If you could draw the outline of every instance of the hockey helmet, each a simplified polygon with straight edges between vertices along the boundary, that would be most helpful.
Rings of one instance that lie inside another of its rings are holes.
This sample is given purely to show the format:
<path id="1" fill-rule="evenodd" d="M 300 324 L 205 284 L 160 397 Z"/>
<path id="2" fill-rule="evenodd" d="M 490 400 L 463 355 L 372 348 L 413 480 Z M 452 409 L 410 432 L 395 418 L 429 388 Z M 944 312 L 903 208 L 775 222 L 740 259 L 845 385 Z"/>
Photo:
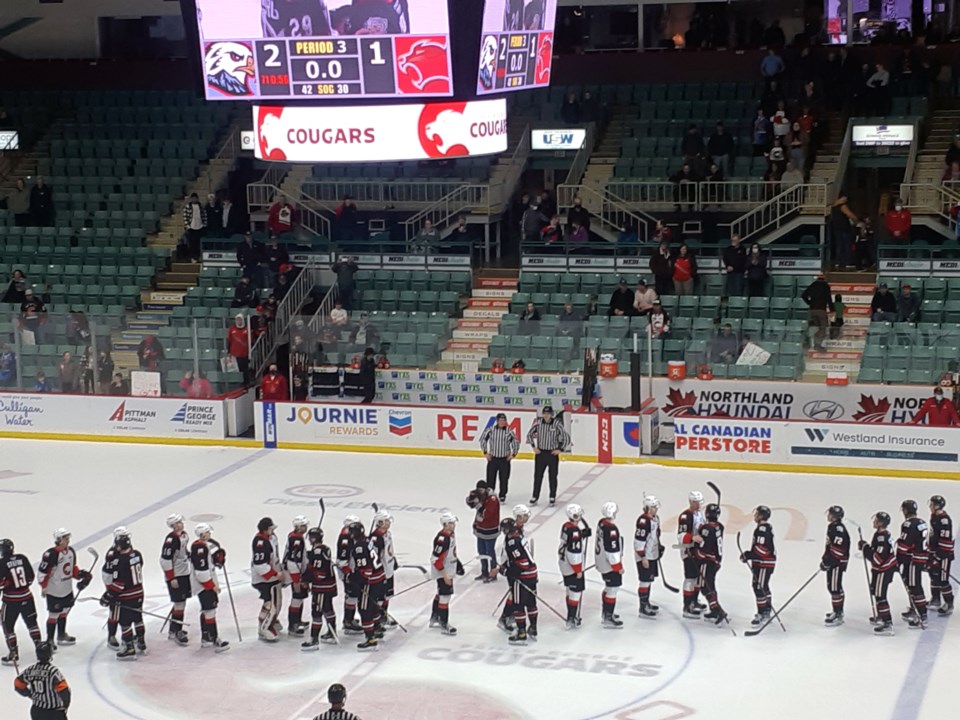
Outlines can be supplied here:
<path id="1" fill-rule="evenodd" d="M 689 502 L 693 503 L 694 502 L 699 503 L 703 503 L 703 494 L 698 491 L 690 491 L 688 498 Z"/>
<path id="2" fill-rule="evenodd" d="M 513 518 L 505 518 L 501 520 L 499 527 L 501 532 L 505 533 L 509 532 L 515 528 L 516 526 L 515 522 Z"/>
<path id="3" fill-rule="evenodd" d="M 904 515 L 916 515 L 918 511 L 918 506 L 916 501 L 908 499 L 901 503 L 901 509 Z"/>
<path id="4" fill-rule="evenodd" d="M 168 527 L 172 529 L 176 524 L 183 522 L 183 515 L 178 513 L 174 513 L 169 515 L 166 519 L 166 523 Z"/>
<path id="5" fill-rule="evenodd" d="M 583 509 L 579 504 L 571 503 L 566 508 L 566 514 L 569 520 L 575 522 L 579 522 L 583 515 Z"/>
<path id="6" fill-rule="evenodd" d="M 655 509 L 659 509 L 661 505 L 660 499 L 653 495 L 649 495 L 643 498 L 643 508 L 646 509 L 654 508 Z"/>
<path id="7" fill-rule="evenodd" d="M 837 505 L 833 505 L 828 508 L 826 512 L 828 518 L 834 521 L 841 521 L 844 517 L 844 510 L 841 506 Z"/>
<path id="8" fill-rule="evenodd" d="M 257 527 L 259 532 L 263 532 L 274 529 L 276 526 L 271 517 L 263 517 L 258 523 Z"/>
<path id="9" fill-rule="evenodd" d="M 440 519 L 441 525 L 456 524 L 458 521 L 458 517 L 454 514 L 450 512 L 446 512 L 441 515 Z"/>
<path id="10" fill-rule="evenodd" d="M 755 508 L 754 514 L 759 520 L 764 522 L 769 520 L 771 516 L 771 511 L 769 507 L 765 505 L 760 505 Z"/>
<path id="11" fill-rule="evenodd" d="M 213 529 L 211 525 L 207 523 L 199 523 L 195 528 L 195 533 L 196 537 L 201 538 L 206 534 L 212 534 Z"/>
<path id="12" fill-rule="evenodd" d="M 53 532 L 54 543 L 59 543 L 64 537 L 68 537 L 72 534 L 68 529 L 64 528 L 59 528 Z"/>
<path id="13" fill-rule="evenodd" d="M 359 523 L 360 521 L 359 516 L 351 514 L 344 517 L 343 523 L 343 527 L 348 527 L 355 523 Z"/>
<path id="14" fill-rule="evenodd" d="M 721 514 L 721 509 L 719 505 L 714 503 L 709 503 L 704 510 L 704 515 L 707 520 L 713 522 L 718 521 Z"/>
<path id="15" fill-rule="evenodd" d="M 13 555 L 15 547 L 13 541 L 5 538 L 6 539 L 0 539 L 0 559 L 6 559 Z"/>
<path id="16" fill-rule="evenodd" d="M 129 530 L 124 526 L 119 526 L 113 532 L 114 543 L 118 548 L 123 549 L 129 548 L 131 545 L 131 535 Z"/>
<path id="17" fill-rule="evenodd" d="M 373 520 L 374 527 L 379 527 L 383 523 L 392 522 L 393 516 L 389 513 L 385 511 L 379 511 L 375 513 Z"/>
<path id="18" fill-rule="evenodd" d="M 523 504 L 518 504 L 513 507 L 511 513 L 515 521 L 522 517 L 530 518 L 529 517 L 531 513 L 529 507 Z"/>
<path id="19" fill-rule="evenodd" d="M 307 533 L 308 541 L 313 545 L 317 545 L 322 544 L 324 536 L 323 530 L 319 527 L 315 527 L 309 529 Z"/>
<path id="20" fill-rule="evenodd" d="M 933 495 L 929 501 L 930 506 L 935 510 L 942 510 L 945 506 L 946 502 L 944 497 L 940 495 Z"/>
<path id="21" fill-rule="evenodd" d="M 883 528 L 887 528 L 891 521 L 890 515 L 887 513 L 882 511 L 878 511 L 874 516 L 875 521 L 879 526 Z"/>
<path id="22" fill-rule="evenodd" d="M 309 528 L 309 521 L 305 515 L 299 515 L 294 517 L 292 521 L 292 525 L 294 529 L 301 528 Z"/>
<path id="23" fill-rule="evenodd" d="M 615 519 L 617 515 L 619 509 L 617 503 L 613 502 L 604 503 L 601 509 L 601 514 L 603 518 L 610 519 Z"/>
<path id="24" fill-rule="evenodd" d="M 365 534 L 365 528 L 361 522 L 357 521 L 349 525 L 347 529 L 349 534 L 352 539 L 357 540 L 362 539 Z"/>

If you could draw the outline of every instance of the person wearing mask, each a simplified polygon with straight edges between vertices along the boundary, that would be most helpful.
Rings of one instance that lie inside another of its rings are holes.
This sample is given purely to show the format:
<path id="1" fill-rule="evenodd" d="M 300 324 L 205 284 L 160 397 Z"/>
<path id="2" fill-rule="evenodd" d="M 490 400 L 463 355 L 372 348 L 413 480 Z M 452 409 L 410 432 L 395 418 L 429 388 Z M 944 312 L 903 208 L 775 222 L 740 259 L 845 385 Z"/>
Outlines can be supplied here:
<path id="1" fill-rule="evenodd" d="M 165 358 L 165 352 L 160 342 L 156 337 L 151 335 L 144 338 L 139 345 L 137 353 L 140 368 L 144 370 L 155 371 L 160 370 L 160 364 Z"/>
<path id="2" fill-rule="evenodd" d="M 360 362 L 360 367 L 359 378 L 363 392 L 363 403 L 372 403 L 375 397 L 376 391 L 376 360 L 373 348 L 367 347 Z"/>
<path id="3" fill-rule="evenodd" d="M 671 320 L 670 316 L 663 308 L 660 300 L 655 300 L 649 316 L 650 331 L 652 339 L 669 339 L 671 330 Z"/>
<path id="4" fill-rule="evenodd" d="M 616 288 L 613 292 L 610 299 L 608 312 L 607 313 L 608 317 L 617 316 L 631 316 L 635 314 L 635 309 L 633 305 L 635 297 L 634 293 L 629 290 L 628 284 L 626 278 L 621 277 Z"/>
<path id="5" fill-rule="evenodd" d="M 875 293 L 871 302 L 870 312 L 872 321 L 877 322 L 892 322 L 896 320 L 897 314 L 897 302 L 895 296 L 889 292 L 887 283 L 880 283 Z"/>
<path id="6" fill-rule="evenodd" d="M 951 399 L 944 398 L 944 389 L 938 386 L 934 388 L 933 397 L 926 399 L 910 423 L 915 425 L 924 424 L 937 427 L 960 426 L 960 420 L 955 406 Z"/>
<path id="7" fill-rule="evenodd" d="M 754 243 L 751 247 L 746 266 L 746 275 L 747 291 L 748 297 L 764 297 L 766 294 L 766 285 L 768 277 L 767 262 L 766 253 L 761 252 L 759 244 Z"/>
<path id="8" fill-rule="evenodd" d="M 261 264 L 264 260 L 266 251 L 264 245 L 260 242 L 254 240 L 252 233 L 248 231 L 244 235 L 244 239 L 239 244 L 236 253 L 236 258 L 242 274 L 254 279 L 255 278 L 260 279 L 261 273 Z M 264 283 L 258 282 L 258 286 Z"/>
<path id="9" fill-rule="evenodd" d="M 717 122 L 715 129 L 708 140 L 707 147 L 707 151 L 714 163 L 718 165 L 725 174 L 731 172 L 730 159 L 734 151 L 734 143 L 733 136 L 727 132 L 723 122 Z"/>
<path id="10" fill-rule="evenodd" d="M 907 242 L 909 241 L 910 231 L 912 224 L 912 215 L 910 211 L 904 207 L 902 199 L 898 198 L 895 200 L 893 210 L 887 212 L 885 219 L 886 228 L 892 240 Z"/>
<path id="11" fill-rule="evenodd" d="M 190 261 L 194 263 L 199 262 L 202 256 L 201 243 L 208 222 L 205 207 L 200 203 L 198 194 L 194 192 L 189 197 L 183 208 L 183 222 L 187 251 Z"/>
<path id="12" fill-rule="evenodd" d="M 912 289 L 910 284 L 903 284 L 901 288 L 901 294 L 897 303 L 897 322 L 904 322 L 915 323 L 920 319 L 921 301 L 920 296 L 912 293 Z"/>
<path id="13" fill-rule="evenodd" d="M 355 276 L 359 269 L 356 257 L 350 256 L 341 257 L 333 264 L 331 269 L 336 276 L 339 301 L 345 310 L 349 311 L 353 309 L 353 298 L 356 286 Z"/>
<path id="14" fill-rule="evenodd" d="M 70 352 L 64 352 L 58 367 L 59 369 L 60 391 L 63 393 L 73 393 L 79 391 L 78 382 L 80 378 L 80 369 L 78 364 L 74 361 Z"/>
<path id="15" fill-rule="evenodd" d="M 578 223 L 580 222 L 575 220 L 570 227 L 567 238 L 570 252 L 584 252 L 587 248 L 588 238 L 588 234 L 585 228 Z"/>
<path id="16" fill-rule="evenodd" d="M 865 218 L 864 220 L 857 223 L 853 240 L 853 256 L 852 260 L 855 267 L 864 271 L 876 264 L 876 247 L 874 235 L 871 227 L 869 218 Z"/>
<path id="17" fill-rule="evenodd" d="M 278 372 L 278 367 L 276 363 L 271 363 L 268 368 L 267 372 L 263 375 L 261 382 L 261 400 L 265 401 L 284 402 L 289 401 L 289 393 L 288 384 L 286 378 Z"/>
<path id="18" fill-rule="evenodd" d="M 590 212 L 582 206 L 582 198 L 577 194 L 573 199 L 573 204 L 568 211 L 567 216 L 567 222 L 568 228 L 572 229 L 574 223 L 578 223 L 580 227 L 585 229 L 589 234 L 590 220 Z"/>
<path id="19" fill-rule="evenodd" d="M 658 296 L 662 296 L 670 294 L 673 290 L 673 256 L 667 243 L 661 242 L 658 248 L 652 255 L 650 260 L 649 267 L 655 279 L 655 288 Z"/>
<path id="20" fill-rule="evenodd" d="M 541 242 L 541 231 L 545 224 L 549 222 L 549 218 L 540 211 L 538 202 L 534 199 L 524 211 L 521 220 L 521 235 L 524 241 L 530 243 L 537 243 Z"/>
<path id="21" fill-rule="evenodd" d="M 284 246 L 280 245 L 279 240 L 276 236 L 272 236 L 262 255 L 262 261 L 268 268 L 275 283 L 281 275 L 286 275 L 292 267 L 289 255 Z"/>
<path id="22" fill-rule="evenodd" d="M 741 243 L 740 234 L 734 233 L 731 237 L 730 245 L 725 248 L 722 255 L 722 259 L 725 275 L 725 294 L 729 297 L 743 297 L 747 257 L 746 249 Z"/>
<path id="23" fill-rule="evenodd" d="M 808 326 L 817 328 L 814 337 L 814 348 L 818 351 L 824 351 L 823 342 L 829 328 L 828 313 L 834 310 L 830 287 L 825 278 L 824 274 L 820 273 L 817 277 L 803 292 L 801 297 L 809 308 Z"/>
<path id="24" fill-rule="evenodd" d="M 245 384 L 249 380 L 249 357 L 251 340 L 244 316 L 238 313 L 234 319 L 234 323 L 229 329 L 227 335 L 227 355 L 236 359 L 237 370 L 243 374 Z"/>
<path id="25" fill-rule="evenodd" d="M 684 295 L 692 295 L 694 292 L 694 284 L 698 273 L 696 259 L 685 243 L 682 243 L 678 249 L 678 253 L 673 261 L 673 286 L 675 294 L 679 296 Z"/>
<path id="26" fill-rule="evenodd" d="M 562 241 L 562 231 L 559 222 L 559 216 L 553 215 L 545 226 L 541 229 L 540 236 L 541 242 L 547 245 L 553 245 Z"/>
<path id="27" fill-rule="evenodd" d="M 648 286 L 645 279 L 641 278 L 638 281 L 636 290 L 634 292 L 633 308 L 636 315 L 643 316 L 649 314 L 653 308 L 654 303 L 658 301 L 658 296 L 655 290 Z"/>

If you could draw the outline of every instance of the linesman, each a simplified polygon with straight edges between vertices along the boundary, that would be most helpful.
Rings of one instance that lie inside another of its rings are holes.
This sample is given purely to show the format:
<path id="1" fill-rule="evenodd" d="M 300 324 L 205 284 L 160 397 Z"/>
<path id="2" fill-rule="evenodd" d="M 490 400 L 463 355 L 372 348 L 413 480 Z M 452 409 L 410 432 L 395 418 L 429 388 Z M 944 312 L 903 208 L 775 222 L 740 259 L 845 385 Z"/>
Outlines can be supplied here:
<path id="1" fill-rule="evenodd" d="M 549 500 L 551 505 L 555 504 L 557 492 L 559 459 L 560 455 L 570 444 L 570 439 L 561 422 L 555 419 L 552 407 L 548 405 L 543 407 L 541 418 L 533 425 L 527 436 L 527 442 L 532 446 L 535 457 L 533 493 L 529 505 L 535 505 L 539 500 L 544 473 L 548 471 L 549 485 Z"/>
<path id="2" fill-rule="evenodd" d="M 486 483 L 491 493 L 495 493 L 499 476 L 500 488 L 498 497 L 501 503 L 506 502 L 511 468 L 511 462 L 519 452 L 519 441 L 515 433 L 508 425 L 507 416 L 502 412 L 497 414 L 495 424 L 491 425 L 484 430 L 479 439 L 480 448 L 487 460 Z"/>

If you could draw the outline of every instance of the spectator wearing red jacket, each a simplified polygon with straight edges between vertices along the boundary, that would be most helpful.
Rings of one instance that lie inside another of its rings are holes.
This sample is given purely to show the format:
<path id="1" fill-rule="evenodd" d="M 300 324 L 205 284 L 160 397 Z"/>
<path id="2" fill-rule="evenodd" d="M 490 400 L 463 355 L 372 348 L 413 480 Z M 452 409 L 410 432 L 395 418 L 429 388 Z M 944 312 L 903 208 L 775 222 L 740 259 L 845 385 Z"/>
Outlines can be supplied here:
<path id="1" fill-rule="evenodd" d="M 195 377 L 193 371 L 189 371 L 184 376 L 179 383 L 180 389 L 187 393 L 188 397 L 196 399 L 208 399 L 214 396 L 214 392 L 211 383 L 201 374 Z"/>
<path id="2" fill-rule="evenodd" d="M 270 209 L 268 216 L 268 228 L 271 234 L 276 235 L 292 232 L 295 219 L 293 206 L 285 199 L 279 198 Z"/>
<path id="3" fill-rule="evenodd" d="M 468 506 L 477 512 L 473 524 L 473 532 L 477 539 L 477 551 L 481 561 L 481 573 L 473 579 L 480 580 L 486 583 L 496 581 L 496 574 L 490 574 L 490 570 L 497 563 L 492 559 L 496 557 L 495 543 L 499 534 L 500 514 L 500 502 L 485 481 L 481 480 L 476 483 L 476 488 L 470 492 L 466 500 Z"/>
<path id="4" fill-rule="evenodd" d="M 266 374 L 264 374 L 261 383 L 261 400 L 268 401 L 284 402 L 289 400 L 289 392 L 287 380 L 283 375 L 279 374 L 276 363 L 271 363 Z"/>
<path id="5" fill-rule="evenodd" d="M 923 424 L 925 419 L 927 425 L 939 427 L 960 426 L 960 420 L 954 403 L 950 400 L 945 398 L 942 387 L 936 387 L 934 391 L 933 397 L 926 399 L 917 414 L 913 419 L 911 424 Z"/>
<path id="6" fill-rule="evenodd" d="M 237 369 L 244 374 L 244 380 L 247 381 L 247 376 L 249 365 L 250 337 L 248 328 L 246 326 L 245 319 L 242 314 L 236 314 L 234 325 L 229 328 L 227 336 L 227 351 L 229 355 L 236 359 L 237 365 Z"/>
<path id="7" fill-rule="evenodd" d="M 895 201 L 894 209 L 887 212 L 885 222 L 888 231 L 892 239 L 908 241 L 912 224 L 912 215 L 910 211 L 904 207 L 901 199 Z"/>

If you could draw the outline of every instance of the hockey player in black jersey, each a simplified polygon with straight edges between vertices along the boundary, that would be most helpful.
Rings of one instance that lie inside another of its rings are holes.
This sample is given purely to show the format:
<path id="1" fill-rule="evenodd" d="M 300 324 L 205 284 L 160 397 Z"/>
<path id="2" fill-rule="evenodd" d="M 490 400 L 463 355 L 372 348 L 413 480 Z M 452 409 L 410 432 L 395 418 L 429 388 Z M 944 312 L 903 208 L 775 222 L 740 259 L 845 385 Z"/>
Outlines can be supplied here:
<path id="1" fill-rule="evenodd" d="M 385 575 L 382 564 L 373 545 L 366 536 L 363 525 L 358 522 L 350 525 L 348 529 L 351 537 L 351 561 L 355 570 L 351 575 L 351 579 L 358 591 L 358 608 L 365 640 L 357 645 L 359 651 L 377 650 L 378 641 L 383 638 L 381 605 L 385 588 Z"/>
<path id="2" fill-rule="evenodd" d="M 325 0 L 261 0 L 261 17 L 262 31 L 265 38 L 325 37 L 333 35 L 330 15 Z"/>
<path id="3" fill-rule="evenodd" d="M 757 612 L 751 623 L 754 627 L 767 623 L 772 611 L 772 606 L 769 582 L 776 565 L 776 553 L 773 528 L 769 522 L 771 514 L 770 508 L 761 504 L 754 511 L 755 526 L 751 548 L 741 555 L 740 560 L 750 565 L 752 573 L 752 587 L 755 595 Z"/>
<path id="4" fill-rule="evenodd" d="M 124 646 L 116 656 L 119 660 L 137 660 L 137 653 L 146 654 L 147 650 L 142 610 L 144 597 L 143 578 L 144 559 L 140 552 L 133 548 L 130 533 L 125 527 L 119 527 L 114 530 L 114 543 L 117 551 L 111 580 L 99 603 L 105 608 L 113 604 L 119 605 L 119 618 Z"/>
<path id="5" fill-rule="evenodd" d="M 931 583 L 931 598 L 928 608 L 938 610 L 938 615 L 945 616 L 952 614 L 954 606 L 954 596 L 950 582 L 952 562 L 954 558 L 954 542 L 952 520 L 945 510 L 946 499 L 939 495 L 935 495 L 930 498 L 929 507 L 931 514 L 928 541 L 928 550 L 929 554 L 928 567 Z"/>
<path id="6" fill-rule="evenodd" d="M 538 640 L 538 608 L 536 594 L 538 572 L 528 540 L 524 534 L 524 526 L 531 513 L 527 506 L 521 504 L 514 507 L 512 511 L 514 522 L 506 535 L 504 548 L 505 552 L 506 566 L 500 569 L 505 573 L 511 588 L 511 600 L 517 632 L 509 637 L 509 643 L 516 645 L 525 645 L 528 639 Z"/>
<path id="7" fill-rule="evenodd" d="M 116 601 L 107 605 L 107 643 L 108 647 L 114 650 L 119 649 L 120 645 L 117 638 L 117 634 L 119 627 L 119 605 Z M 115 542 L 105 553 L 101 567 L 101 579 L 105 588 L 110 585 L 120 551 Z"/>
<path id="8" fill-rule="evenodd" d="M 306 569 L 302 581 L 309 585 L 312 597 L 311 608 L 311 622 L 310 638 L 301 645 L 302 650 L 307 651 L 317 650 L 321 641 L 325 643 L 336 643 L 336 615 L 333 601 L 337 594 L 337 586 L 331 550 L 323 542 L 324 534 L 321 528 L 311 528 L 307 535 L 310 546 L 306 556 Z M 321 636 L 322 623 L 325 619 L 327 626 L 326 632 Z"/>
<path id="9" fill-rule="evenodd" d="M 580 603 L 585 587 L 584 570 L 585 546 L 592 532 L 582 523 L 583 511 L 581 505 L 571 504 L 566 507 L 567 522 L 562 525 L 558 551 L 560 571 L 566 591 L 567 616 L 566 621 L 567 630 L 580 627 Z"/>
<path id="10" fill-rule="evenodd" d="M 355 582 L 351 575 L 355 572 L 352 557 L 352 542 L 349 527 L 354 524 L 360 522 L 359 517 L 351 514 L 344 518 L 342 528 L 337 539 L 336 552 L 336 565 L 344 587 L 344 611 L 342 628 L 345 634 L 359 634 L 363 632 L 362 628 L 355 618 L 359 596 L 360 583 Z"/>
<path id="11" fill-rule="evenodd" d="M 721 510 L 719 505 L 712 503 L 706 506 L 704 510 L 705 521 L 696 532 L 701 541 L 696 543 L 692 550 L 693 557 L 699 561 L 700 567 L 698 584 L 702 589 L 709 606 L 709 612 L 704 614 L 703 618 L 718 625 L 727 619 L 727 615 L 719 603 L 716 585 L 716 575 L 722 563 L 724 526 L 719 521 Z"/>
<path id="12" fill-rule="evenodd" d="M 889 531 L 890 517 L 886 512 L 877 512 L 873 517 L 874 534 L 870 543 L 861 539 L 857 545 L 872 568 L 870 584 L 877 615 L 870 620 L 874 625 L 874 632 L 878 635 L 893 635 L 892 620 L 887 594 L 888 589 L 896 569 L 896 560 Z"/>
<path id="13" fill-rule="evenodd" d="M 0 660 L 3 665 L 16 665 L 19 659 L 19 653 L 15 625 L 18 618 L 22 618 L 27 626 L 32 641 L 36 645 L 41 642 L 41 635 L 38 623 L 36 605 L 30 587 L 35 578 L 33 567 L 25 555 L 16 553 L 13 541 L 3 538 L 0 542 L 0 591 L 2 591 L 2 605 L 0 605 L 0 616 L 8 650 L 8 654 Z"/>
<path id="14" fill-rule="evenodd" d="M 928 562 L 927 543 L 928 526 L 926 522 L 917 516 L 918 506 L 914 500 L 906 500 L 900 505 L 904 518 L 896 548 L 897 560 L 901 576 L 911 600 L 911 608 L 902 614 L 912 629 L 922 629 L 927 620 L 927 604 L 922 584 L 922 576 Z"/>
<path id="15" fill-rule="evenodd" d="M 303 602 L 309 595 L 309 589 L 302 579 L 306 564 L 306 549 L 305 534 L 309 526 L 309 521 L 305 516 L 299 515 L 292 520 L 293 529 L 288 536 L 283 561 L 285 574 L 289 578 L 292 593 L 290 603 L 288 607 L 288 634 L 300 637 L 304 636 L 307 625 L 302 622 Z"/>
<path id="16" fill-rule="evenodd" d="M 850 553 L 850 538 L 846 528 L 842 521 L 844 516 L 844 511 L 842 507 L 835 505 L 827 509 L 826 514 L 828 522 L 825 547 L 821 560 L 820 569 L 827 572 L 827 587 L 831 596 L 832 612 L 826 615 L 825 622 L 826 626 L 838 626 L 843 624 L 845 595 L 843 587 L 843 575 L 847 569 Z"/>

